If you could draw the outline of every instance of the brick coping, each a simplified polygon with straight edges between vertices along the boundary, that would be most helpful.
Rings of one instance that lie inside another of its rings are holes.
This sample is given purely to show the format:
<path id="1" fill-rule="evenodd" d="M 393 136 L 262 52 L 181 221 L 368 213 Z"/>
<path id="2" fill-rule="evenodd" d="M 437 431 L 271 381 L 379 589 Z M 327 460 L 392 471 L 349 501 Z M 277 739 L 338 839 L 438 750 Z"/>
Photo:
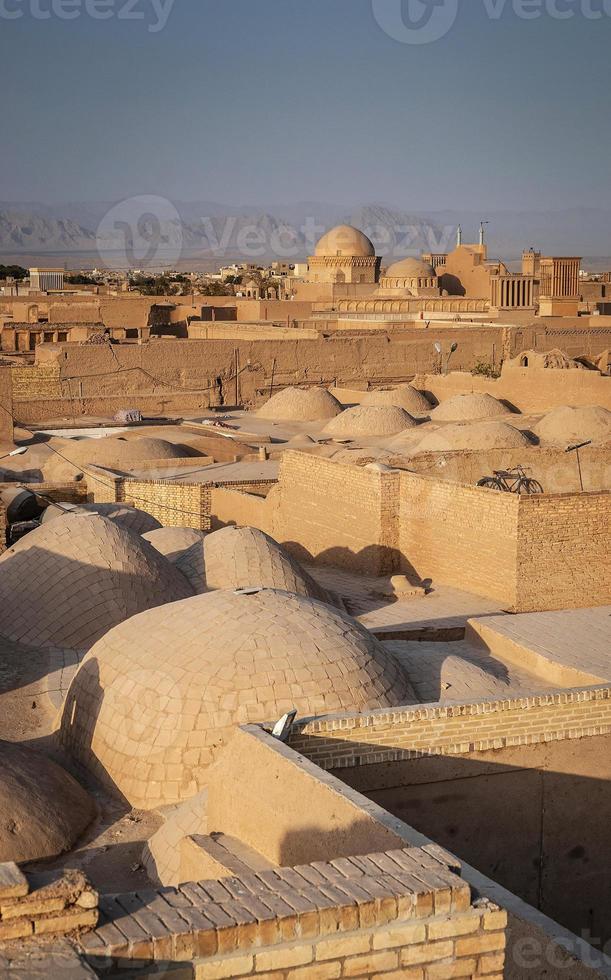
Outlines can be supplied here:
<path id="1" fill-rule="evenodd" d="M 487 699 L 449 703 L 431 703 L 423 705 L 376 709 L 365 713 L 342 713 L 327 715 L 323 718 L 309 718 L 293 723 L 289 746 L 299 736 L 326 733 L 332 734 L 344 731 L 370 728 L 391 731 L 395 726 L 420 721 L 484 715 L 517 710 L 527 711 L 534 708 L 598 701 L 611 700 L 611 685 L 594 685 L 588 687 L 528 695 L 520 695 L 504 699 Z"/>
<path id="2" fill-rule="evenodd" d="M 471 887 L 457 875 L 458 863 L 436 844 L 373 854 L 237 876 L 215 881 L 192 882 L 181 886 L 106 897 L 100 900 L 101 923 L 94 931 L 81 937 L 77 947 L 90 963 L 123 959 L 182 960 L 233 953 L 303 939 L 332 936 L 374 926 L 466 912 L 472 907 Z"/>

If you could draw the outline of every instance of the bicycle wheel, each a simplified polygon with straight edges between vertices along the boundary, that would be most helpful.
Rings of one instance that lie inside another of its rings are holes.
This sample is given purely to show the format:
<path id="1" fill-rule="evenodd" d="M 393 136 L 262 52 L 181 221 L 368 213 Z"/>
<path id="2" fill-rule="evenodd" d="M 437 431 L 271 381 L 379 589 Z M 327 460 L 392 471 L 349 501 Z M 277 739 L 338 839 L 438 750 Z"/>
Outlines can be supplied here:
<path id="1" fill-rule="evenodd" d="M 520 480 L 516 492 L 519 494 L 545 494 L 542 485 L 537 481 L 533 479 L 525 477 Z"/>
<path id="2" fill-rule="evenodd" d="M 495 490 L 502 491 L 503 487 L 500 480 L 495 477 L 485 477 L 478 482 L 477 486 Z"/>

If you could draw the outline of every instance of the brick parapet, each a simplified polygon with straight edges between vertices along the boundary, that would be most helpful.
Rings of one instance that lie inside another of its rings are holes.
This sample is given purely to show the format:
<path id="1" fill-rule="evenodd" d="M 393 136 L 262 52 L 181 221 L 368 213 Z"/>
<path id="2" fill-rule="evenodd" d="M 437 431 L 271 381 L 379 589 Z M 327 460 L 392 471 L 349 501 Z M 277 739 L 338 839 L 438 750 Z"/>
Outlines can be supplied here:
<path id="1" fill-rule="evenodd" d="M 446 705 L 436 704 L 391 710 L 383 709 L 364 714 L 328 716 L 323 720 L 295 724 L 289 743 L 291 748 L 326 770 L 436 755 L 460 755 L 512 746 L 611 734 L 611 687 L 597 686 L 566 691 L 504 699 Z"/>
<path id="2" fill-rule="evenodd" d="M 209 531 L 212 525 L 212 491 L 217 488 L 227 488 L 264 496 L 275 484 L 277 480 L 247 480 L 188 483 L 175 480 L 149 480 L 124 477 L 98 467 L 89 467 L 85 472 L 89 489 L 95 502 L 119 502 L 131 504 L 155 517 L 163 526 L 186 527 Z"/>
<path id="3" fill-rule="evenodd" d="M 405 849 L 269 871 L 148 892 L 108 897 L 101 902 L 104 923 L 80 941 L 79 948 L 96 971 L 111 970 L 118 960 L 192 961 L 200 977 L 273 976 L 275 980 L 321 977 L 365 977 L 403 968 L 420 969 L 426 964 L 440 976 L 460 962 L 460 976 L 491 975 L 489 956 L 496 955 L 496 974 L 503 972 L 506 915 L 490 902 L 472 903 L 471 888 L 442 860 L 440 849 L 433 847 Z"/>

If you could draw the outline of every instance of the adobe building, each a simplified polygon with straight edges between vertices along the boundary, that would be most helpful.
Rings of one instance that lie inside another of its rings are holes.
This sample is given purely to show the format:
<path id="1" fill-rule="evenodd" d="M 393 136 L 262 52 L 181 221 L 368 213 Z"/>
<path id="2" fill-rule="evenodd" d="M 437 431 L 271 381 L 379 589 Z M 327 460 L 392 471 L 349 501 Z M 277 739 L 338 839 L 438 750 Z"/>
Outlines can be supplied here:
<path id="1" fill-rule="evenodd" d="M 339 304 L 340 313 L 405 313 L 408 319 L 410 314 L 444 312 L 462 313 L 487 312 L 494 316 L 513 313 L 560 317 L 577 316 L 579 308 L 579 277 L 580 259 L 575 257 L 542 257 L 540 252 L 524 252 L 521 273 L 512 273 L 503 261 L 489 259 L 483 224 L 478 243 L 465 244 L 459 227 L 456 249 L 449 253 L 427 253 L 420 258 L 408 257 L 382 269 L 373 244 L 361 230 L 345 224 L 327 231 L 316 246 L 315 255 L 309 259 L 305 280 L 292 284 L 292 295 L 298 299 Z"/>

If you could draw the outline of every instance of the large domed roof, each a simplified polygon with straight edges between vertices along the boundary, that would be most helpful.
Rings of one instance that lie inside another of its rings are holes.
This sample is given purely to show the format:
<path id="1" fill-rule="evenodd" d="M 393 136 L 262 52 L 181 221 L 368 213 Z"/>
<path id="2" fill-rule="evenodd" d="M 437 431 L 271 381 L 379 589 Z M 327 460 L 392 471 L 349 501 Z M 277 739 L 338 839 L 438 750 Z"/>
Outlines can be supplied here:
<path id="1" fill-rule="evenodd" d="M 108 436 L 99 439 L 93 438 L 52 440 L 49 444 L 49 449 L 56 449 L 60 455 L 54 452 L 43 466 L 43 470 L 47 479 L 60 481 L 73 480 L 90 464 L 108 468 L 127 469 L 145 461 L 178 458 L 185 456 L 184 449 L 165 440 L 156 438 L 127 438 Z"/>
<path id="2" fill-rule="evenodd" d="M 236 725 L 254 722 L 273 722 L 295 707 L 301 716 L 349 710 L 367 710 L 416 702 L 407 677 L 379 642 L 353 619 L 319 602 L 278 591 L 264 590 L 253 592 L 214 592 L 145 612 L 116 627 L 93 647 L 75 675 L 64 707 L 59 736 L 64 747 L 102 781 L 120 792 L 132 805 L 149 808 L 190 798 L 206 785 L 206 771 L 230 739 Z"/>
<path id="3" fill-rule="evenodd" d="M 95 807 L 90 797 L 75 779 L 49 758 L 31 750 L 8 742 L 0 742 L 0 862 L 28 862 L 57 856 L 70 849 L 95 815 Z"/>
<path id="4" fill-rule="evenodd" d="M 276 541 L 256 528 L 230 526 L 205 535 L 201 532 L 189 531 L 180 535 L 169 534 L 170 529 L 155 531 L 146 536 L 187 578 L 196 594 L 202 594 L 209 591 L 239 589 L 255 587 L 262 589 L 277 589 L 334 604 L 334 600 Z M 187 529 L 171 529 L 186 532 Z"/>
<path id="5" fill-rule="evenodd" d="M 401 408 L 410 413 L 416 415 L 430 414 L 432 406 L 426 397 L 418 390 L 408 384 L 389 389 L 375 390 L 368 392 L 363 400 L 362 404 L 372 406 L 380 406 L 389 405 Z"/>
<path id="6" fill-rule="evenodd" d="M 276 419 L 289 421 L 316 421 L 329 419 L 334 417 L 342 411 L 342 405 L 327 389 L 319 387 L 304 389 L 290 387 L 279 392 L 271 397 L 256 413 L 260 417 L 266 419 Z"/>
<path id="7" fill-rule="evenodd" d="M 602 406 L 583 406 L 579 407 L 561 406 L 554 409 L 544 416 L 535 427 L 535 431 L 542 441 L 553 444 L 567 446 L 581 442 L 590 441 L 594 443 L 604 444 L 611 441 L 611 412 Z"/>
<path id="8" fill-rule="evenodd" d="M 98 515 L 81 516 L 69 514 L 41 526 L 20 540 L 0 557 L 0 634 L 29 646 L 85 650 L 115 625 L 143 610 L 192 595 L 192 590 L 185 578 L 146 541 Z"/>
<path id="9" fill-rule="evenodd" d="M 235 589 L 255 587 L 280 590 L 325 602 L 331 602 L 331 598 L 297 562 L 270 537 L 258 529 L 247 527 L 226 527 L 207 536 L 203 545 L 205 585 L 207 589 Z"/>
<path id="10" fill-rule="evenodd" d="M 471 422 L 450 424 L 436 430 L 428 432 L 417 446 L 417 453 L 520 448 L 528 448 L 532 444 L 523 432 L 503 421 L 485 420 Z"/>
<path id="11" fill-rule="evenodd" d="M 502 415 L 510 415 L 511 411 L 505 404 L 487 393 L 466 393 L 452 396 L 440 403 L 430 414 L 435 421 L 467 421 L 491 418 Z"/>
<path id="12" fill-rule="evenodd" d="M 315 253 L 316 257 L 333 257 L 337 256 L 356 257 L 375 257 L 375 247 L 369 238 L 360 230 L 352 226 L 343 224 L 333 228 L 322 237 L 316 246 Z"/>
<path id="13" fill-rule="evenodd" d="M 161 528 L 161 524 L 151 515 L 131 505 L 111 502 L 76 505 L 72 504 L 50 505 L 43 513 L 42 524 L 66 515 L 66 507 L 72 515 L 84 515 L 90 513 L 104 517 L 121 527 L 136 534 L 143 534 Z"/>
<path id="14" fill-rule="evenodd" d="M 352 439 L 390 436 L 409 428 L 417 425 L 415 419 L 404 410 L 393 405 L 374 406 L 364 405 L 346 410 L 326 425 L 322 432 L 326 435 L 338 439 Z"/>
<path id="15" fill-rule="evenodd" d="M 436 278 L 437 274 L 432 265 L 420 259 L 413 257 L 408 257 L 389 266 L 385 273 L 386 278 L 412 279 L 421 278 Z"/>

